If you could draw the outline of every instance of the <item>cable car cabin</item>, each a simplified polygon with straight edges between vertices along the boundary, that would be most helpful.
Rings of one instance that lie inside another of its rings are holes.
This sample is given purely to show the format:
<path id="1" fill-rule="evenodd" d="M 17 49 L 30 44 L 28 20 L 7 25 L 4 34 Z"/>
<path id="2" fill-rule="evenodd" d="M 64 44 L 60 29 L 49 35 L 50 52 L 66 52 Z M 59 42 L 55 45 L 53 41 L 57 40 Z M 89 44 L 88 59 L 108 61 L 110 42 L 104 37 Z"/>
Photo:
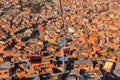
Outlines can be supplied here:
<path id="1" fill-rule="evenodd" d="M 42 62 L 42 54 L 33 54 L 30 56 L 30 60 L 31 64 L 38 64 Z"/>
<path id="2" fill-rule="evenodd" d="M 70 54 L 70 52 L 69 48 L 65 48 L 64 50 L 64 54 L 66 54 L 66 55 Z"/>

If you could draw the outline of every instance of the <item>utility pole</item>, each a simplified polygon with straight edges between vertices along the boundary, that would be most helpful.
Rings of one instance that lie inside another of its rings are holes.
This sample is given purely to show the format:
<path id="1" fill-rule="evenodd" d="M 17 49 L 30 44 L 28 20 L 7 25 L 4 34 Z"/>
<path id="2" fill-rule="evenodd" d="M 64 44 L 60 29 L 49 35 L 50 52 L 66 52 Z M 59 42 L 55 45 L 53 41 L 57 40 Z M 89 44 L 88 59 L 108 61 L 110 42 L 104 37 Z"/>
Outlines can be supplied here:
<path id="1" fill-rule="evenodd" d="M 64 56 L 64 47 L 62 47 L 62 72 L 65 73 L 65 67 Z"/>
<path id="2" fill-rule="evenodd" d="M 65 73 L 65 65 L 64 56 L 64 52 L 65 40 L 63 40 L 62 51 L 62 72 Z M 63 29 L 65 27 L 64 20 L 64 15 L 63 11 L 62 2 L 63 1 L 59 0 L 61 13 L 62 21 Z M 63 36 L 64 38 L 64 33 Z"/>

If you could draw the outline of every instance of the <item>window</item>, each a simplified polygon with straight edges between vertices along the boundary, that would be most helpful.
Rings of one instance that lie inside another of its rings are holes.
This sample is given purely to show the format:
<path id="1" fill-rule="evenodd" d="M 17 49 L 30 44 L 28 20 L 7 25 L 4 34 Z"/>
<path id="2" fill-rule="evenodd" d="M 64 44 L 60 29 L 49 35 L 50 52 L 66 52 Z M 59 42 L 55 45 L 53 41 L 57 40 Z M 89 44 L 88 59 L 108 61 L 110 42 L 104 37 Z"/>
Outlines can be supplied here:
<path id="1" fill-rule="evenodd" d="M 38 67 L 41 67 L 41 65 L 38 65 Z"/>
<path id="2" fill-rule="evenodd" d="M 95 57 L 95 54 L 93 54 L 92 57 Z"/>
<path id="3" fill-rule="evenodd" d="M 115 61 L 117 61 L 117 58 L 115 58 Z"/>
<path id="4" fill-rule="evenodd" d="M 7 74 L 9 72 L 4 72 L 4 74 Z"/>
<path id="5" fill-rule="evenodd" d="M 32 56 L 30 59 L 31 62 L 41 62 L 42 61 L 40 57 L 38 56 Z"/>

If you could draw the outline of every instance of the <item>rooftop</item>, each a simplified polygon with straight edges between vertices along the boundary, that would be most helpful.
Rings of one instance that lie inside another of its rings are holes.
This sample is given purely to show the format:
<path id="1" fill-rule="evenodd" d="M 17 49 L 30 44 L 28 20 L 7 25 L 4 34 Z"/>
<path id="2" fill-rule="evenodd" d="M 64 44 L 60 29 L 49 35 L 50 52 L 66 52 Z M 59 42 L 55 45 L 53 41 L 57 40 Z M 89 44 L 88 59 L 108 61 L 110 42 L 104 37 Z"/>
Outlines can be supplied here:
<path id="1" fill-rule="evenodd" d="M 74 62 L 75 64 L 86 65 L 92 65 L 93 64 L 91 60 L 79 60 Z"/>

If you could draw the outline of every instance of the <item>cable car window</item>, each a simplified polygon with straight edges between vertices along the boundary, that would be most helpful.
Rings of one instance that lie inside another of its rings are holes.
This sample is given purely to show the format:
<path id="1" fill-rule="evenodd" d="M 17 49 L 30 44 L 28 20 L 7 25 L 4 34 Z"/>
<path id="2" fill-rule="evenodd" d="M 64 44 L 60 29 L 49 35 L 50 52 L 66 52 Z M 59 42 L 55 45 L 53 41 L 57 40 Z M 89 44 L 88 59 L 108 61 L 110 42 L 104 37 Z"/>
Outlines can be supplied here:
<path id="1" fill-rule="evenodd" d="M 41 57 L 37 56 L 32 56 L 31 58 L 30 56 L 30 61 L 33 62 L 41 62 L 41 60 L 42 62 Z"/>

